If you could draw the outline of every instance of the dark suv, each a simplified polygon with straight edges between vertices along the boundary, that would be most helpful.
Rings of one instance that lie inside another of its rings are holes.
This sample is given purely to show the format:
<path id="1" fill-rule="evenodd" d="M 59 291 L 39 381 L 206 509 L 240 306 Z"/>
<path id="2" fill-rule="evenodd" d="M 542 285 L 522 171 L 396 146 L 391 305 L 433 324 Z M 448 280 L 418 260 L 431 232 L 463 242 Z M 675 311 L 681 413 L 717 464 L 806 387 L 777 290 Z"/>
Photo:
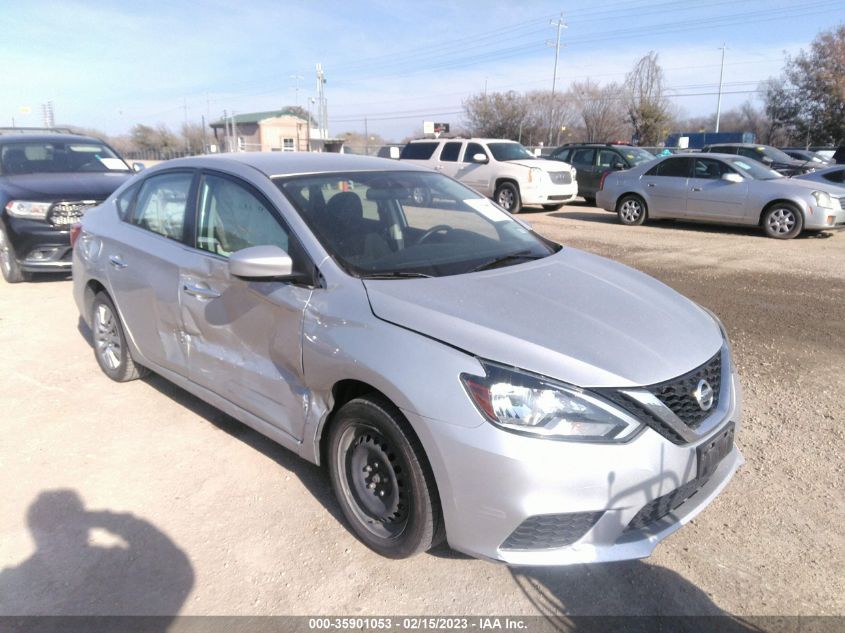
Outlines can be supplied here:
<path id="1" fill-rule="evenodd" d="M 0 270 L 6 282 L 15 283 L 28 279 L 30 273 L 71 271 L 70 227 L 82 217 L 85 210 L 102 202 L 134 172 L 115 151 L 99 139 L 68 133 L 22 133 L 12 129 L 10 133 L 0 133 Z"/>
<path id="2" fill-rule="evenodd" d="M 654 159 L 655 155 L 645 150 L 632 146 L 616 144 L 599 144 L 586 143 L 582 144 L 566 144 L 557 148 L 550 154 L 549 159 L 562 161 L 570 164 L 577 170 L 576 177 L 578 188 L 578 195 L 582 196 L 589 204 L 595 204 L 595 198 L 603 173 L 610 171 L 623 170 Z"/>
<path id="3" fill-rule="evenodd" d="M 755 160 L 785 176 L 791 176 L 809 173 L 815 170 L 812 163 L 809 163 L 805 160 L 797 160 L 791 157 L 781 150 L 771 146 L 741 143 L 731 143 L 727 144 L 717 144 L 707 145 L 701 149 L 702 153 L 711 153 L 734 154 Z"/>

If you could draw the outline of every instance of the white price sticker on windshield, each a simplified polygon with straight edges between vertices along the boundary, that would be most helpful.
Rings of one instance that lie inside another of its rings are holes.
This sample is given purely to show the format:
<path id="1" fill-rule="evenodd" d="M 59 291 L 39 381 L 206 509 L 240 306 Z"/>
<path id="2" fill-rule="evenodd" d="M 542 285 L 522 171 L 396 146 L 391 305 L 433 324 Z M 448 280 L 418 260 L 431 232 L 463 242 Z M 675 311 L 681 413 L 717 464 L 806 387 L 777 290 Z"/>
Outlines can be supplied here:
<path id="1" fill-rule="evenodd" d="M 506 221 L 510 218 L 507 213 L 496 206 L 488 199 L 484 198 L 475 198 L 473 199 L 465 199 L 463 202 L 477 211 L 485 217 L 494 222 L 502 222 Z"/>
<path id="2" fill-rule="evenodd" d="M 116 158 L 111 158 L 97 157 L 100 162 L 109 170 L 121 170 L 125 171 L 128 170 L 128 166 L 120 159 Z"/>

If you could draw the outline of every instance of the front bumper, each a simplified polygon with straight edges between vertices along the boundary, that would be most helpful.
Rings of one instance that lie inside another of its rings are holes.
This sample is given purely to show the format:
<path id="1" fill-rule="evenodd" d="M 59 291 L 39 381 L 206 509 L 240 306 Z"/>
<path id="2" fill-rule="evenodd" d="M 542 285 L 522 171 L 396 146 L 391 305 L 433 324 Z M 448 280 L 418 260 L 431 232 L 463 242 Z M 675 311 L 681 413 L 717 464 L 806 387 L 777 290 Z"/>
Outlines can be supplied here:
<path id="1" fill-rule="evenodd" d="M 4 220 L 7 236 L 22 270 L 29 272 L 47 272 L 70 271 L 72 264 L 71 258 L 72 254 L 69 235 L 69 227 L 57 227 L 45 222 L 4 216 Z"/>
<path id="2" fill-rule="evenodd" d="M 697 480 L 697 447 L 721 432 L 731 420 L 739 427 L 740 412 L 738 383 L 734 374 L 731 381 L 731 402 L 724 419 L 698 442 L 677 446 L 649 427 L 627 444 L 600 444 L 553 441 L 511 434 L 487 423 L 469 429 L 422 418 L 406 411 L 415 428 L 422 429 L 421 436 L 436 475 L 450 547 L 473 556 L 518 565 L 557 565 L 637 559 L 649 556 L 658 543 L 695 517 L 720 493 L 744 460 L 735 445 L 703 484 L 691 484 L 697 491 L 679 506 L 647 526 L 629 526 L 643 509 L 659 504 L 673 492 Z M 515 549 L 506 542 L 529 519 L 551 515 L 576 515 L 596 518 L 571 545 Z"/>
<path id="3" fill-rule="evenodd" d="M 812 206 L 810 213 L 805 214 L 804 228 L 810 230 L 840 230 L 845 229 L 845 209 L 829 209 L 816 206 Z M 841 204 L 837 198 L 836 203 Z"/>
<path id="4" fill-rule="evenodd" d="M 563 185 L 557 185 L 549 183 L 536 185 L 529 184 L 521 187 L 520 193 L 522 198 L 522 203 L 526 205 L 561 204 L 574 198 L 577 194 L 577 183 L 574 179 L 571 183 Z"/>

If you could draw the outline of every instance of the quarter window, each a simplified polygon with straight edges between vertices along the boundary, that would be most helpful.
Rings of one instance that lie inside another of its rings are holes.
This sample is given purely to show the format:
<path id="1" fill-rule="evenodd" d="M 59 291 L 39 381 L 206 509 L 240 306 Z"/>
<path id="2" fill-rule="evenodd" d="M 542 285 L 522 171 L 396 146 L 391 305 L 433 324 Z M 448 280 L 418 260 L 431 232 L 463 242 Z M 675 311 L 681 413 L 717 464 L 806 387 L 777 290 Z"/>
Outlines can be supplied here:
<path id="1" fill-rule="evenodd" d="M 171 239 L 181 241 L 183 236 L 185 213 L 193 178 L 193 174 L 186 172 L 170 173 L 150 177 L 143 182 L 139 191 L 136 205 L 136 209 L 131 221 L 135 225 Z"/>
<path id="2" fill-rule="evenodd" d="M 118 211 L 120 217 L 125 220 L 128 218 L 132 202 L 138 190 L 138 185 L 133 185 L 127 189 L 117 197 L 116 204 Z"/>
<path id="3" fill-rule="evenodd" d="M 843 183 L 843 177 L 845 177 L 845 170 L 839 170 L 837 171 L 831 172 L 823 175 L 822 177 L 827 180 L 831 182 L 838 183 Z"/>
<path id="4" fill-rule="evenodd" d="M 427 160 L 431 158 L 439 143 L 437 142 L 421 142 L 417 143 L 409 143 L 404 146 L 400 155 L 400 159 L 423 160 Z"/>
<path id="5" fill-rule="evenodd" d="M 199 193 L 199 212 L 196 244 L 198 248 L 226 257 L 232 253 L 245 248 L 261 245 L 275 245 L 290 253 L 289 233 L 280 223 L 265 203 L 245 187 L 229 179 L 206 174 L 202 180 Z"/>

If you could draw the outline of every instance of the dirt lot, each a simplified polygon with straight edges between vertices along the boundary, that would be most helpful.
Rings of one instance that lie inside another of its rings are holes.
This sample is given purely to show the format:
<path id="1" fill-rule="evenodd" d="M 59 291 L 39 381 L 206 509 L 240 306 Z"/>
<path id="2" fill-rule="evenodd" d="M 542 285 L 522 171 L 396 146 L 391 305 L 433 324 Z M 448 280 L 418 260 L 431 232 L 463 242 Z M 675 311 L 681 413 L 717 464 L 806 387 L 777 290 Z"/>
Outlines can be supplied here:
<path id="1" fill-rule="evenodd" d="M 616 224 L 613 215 L 576 204 L 554 213 L 528 213 L 524 217 L 552 239 L 625 262 L 653 275 L 721 315 L 730 333 L 745 390 L 746 424 L 738 440 L 748 461 L 725 492 L 693 523 L 666 540 L 647 561 L 553 569 L 513 569 L 463 557 L 444 548 L 408 561 L 385 561 L 361 546 L 344 527 L 324 473 L 157 377 L 118 386 L 100 373 L 79 323 L 68 279 L 50 279 L 16 286 L 0 285 L 1 421 L 0 614 L 44 613 L 221 614 L 721 614 L 845 614 L 845 503 L 842 449 L 845 444 L 845 234 L 779 243 L 753 231 L 667 223 L 628 228 Z"/>

